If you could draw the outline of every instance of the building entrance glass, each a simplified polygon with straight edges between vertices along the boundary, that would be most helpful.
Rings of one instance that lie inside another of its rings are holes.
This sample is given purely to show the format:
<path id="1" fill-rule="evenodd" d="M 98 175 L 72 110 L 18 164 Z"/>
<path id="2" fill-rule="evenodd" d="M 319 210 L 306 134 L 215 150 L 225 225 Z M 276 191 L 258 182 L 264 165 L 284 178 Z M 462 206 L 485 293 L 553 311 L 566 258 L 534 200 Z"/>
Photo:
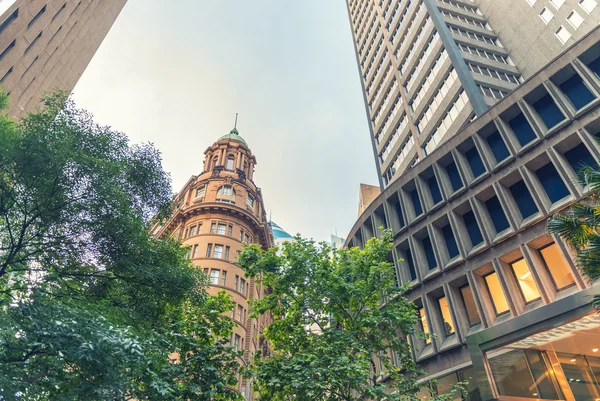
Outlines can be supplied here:
<path id="1" fill-rule="evenodd" d="M 600 318 L 600 314 L 594 313 L 580 319 L 534 335 L 486 353 L 491 375 L 491 381 L 499 399 L 511 400 L 518 398 L 576 401 L 600 401 Z"/>

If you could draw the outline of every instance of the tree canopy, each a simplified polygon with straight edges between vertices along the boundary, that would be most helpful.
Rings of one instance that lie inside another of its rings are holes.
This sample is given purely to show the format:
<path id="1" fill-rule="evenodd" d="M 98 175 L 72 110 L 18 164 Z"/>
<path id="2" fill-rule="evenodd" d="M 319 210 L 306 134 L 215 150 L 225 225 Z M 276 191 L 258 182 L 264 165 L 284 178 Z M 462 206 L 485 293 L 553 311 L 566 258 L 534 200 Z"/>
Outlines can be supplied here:
<path id="1" fill-rule="evenodd" d="M 227 345 L 233 322 L 223 314 L 233 306 L 223 294 L 213 298 L 206 293 L 206 277 L 185 258 L 185 251 L 175 239 L 151 237 L 148 227 L 169 215 L 172 195 L 169 175 L 162 169 L 160 153 L 150 144 L 131 145 L 124 134 L 95 123 L 91 115 L 79 109 L 64 94 L 58 93 L 47 98 L 43 108 L 18 122 L 0 116 L 0 291 L 0 400 L 127 400 L 236 400 L 241 396 L 230 389 L 236 382 L 239 355 Z M 7 97 L 2 93 L 0 103 L 6 105 Z"/>
<path id="2" fill-rule="evenodd" d="M 406 289 L 397 285 L 393 264 L 386 261 L 392 248 L 390 232 L 386 231 L 380 239 L 370 239 L 364 248 L 334 249 L 297 236 L 293 242 L 285 243 L 280 252 L 276 247 L 265 252 L 253 244 L 239 256 L 239 263 L 248 276 L 261 279 L 270 292 L 251 306 L 253 315 L 272 314 L 274 320 L 263 333 L 273 349 L 270 355 L 259 355 L 253 369 L 261 400 L 270 401 L 294 400 L 298 401 L 409 400 L 417 400 L 418 393 L 429 384 L 417 382 L 422 374 L 413 361 L 407 336 L 423 336 L 415 327 L 418 321 L 416 307 L 403 296 Z M 451 394 L 436 397 L 446 400 Z"/>

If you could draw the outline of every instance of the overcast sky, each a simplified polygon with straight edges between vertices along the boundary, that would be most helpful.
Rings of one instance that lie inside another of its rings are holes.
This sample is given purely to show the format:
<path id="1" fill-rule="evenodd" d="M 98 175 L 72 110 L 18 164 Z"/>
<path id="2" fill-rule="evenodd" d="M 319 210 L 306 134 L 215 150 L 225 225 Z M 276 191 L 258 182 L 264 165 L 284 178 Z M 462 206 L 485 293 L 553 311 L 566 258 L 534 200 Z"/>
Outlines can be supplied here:
<path id="1" fill-rule="evenodd" d="M 346 235 L 357 218 L 358 192 L 360 182 L 376 184 L 377 180 L 346 8 L 344 0 L 170 0 L 129 0 L 112 29 L 76 87 L 74 97 L 79 106 L 92 112 L 98 121 L 128 134 L 133 142 L 153 142 L 163 155 L 164 168 L 172 174 L 174 192 L 178 191 L 191 176 L 201 172 L 205 148 L 233 127 L 235 112 L 239 113 L 238 129 L 258 159 L 254 181 L 262 188 L 267 210 L 271 211 L 273 220 L 290 233 L 325 241 L 337 229 L 340 235 Z"/>

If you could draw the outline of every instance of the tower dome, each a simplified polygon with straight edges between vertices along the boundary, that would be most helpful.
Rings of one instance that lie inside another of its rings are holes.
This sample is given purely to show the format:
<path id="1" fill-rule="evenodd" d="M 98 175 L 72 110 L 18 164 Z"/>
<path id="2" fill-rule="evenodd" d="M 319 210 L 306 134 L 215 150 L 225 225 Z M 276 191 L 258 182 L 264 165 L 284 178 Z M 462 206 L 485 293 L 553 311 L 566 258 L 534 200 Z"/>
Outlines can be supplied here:
<path id="1" fill-rule="evenodd" d="M 236 140 L 243 143 L 244 145 L 248 147 L 248 145 L 246 141 L 239 135 L 239 133 L 236 128 L 233 128 L 229 133 L 222 136 L 217 140 L 219 141 L 224 139 L 235 140 Z"/>

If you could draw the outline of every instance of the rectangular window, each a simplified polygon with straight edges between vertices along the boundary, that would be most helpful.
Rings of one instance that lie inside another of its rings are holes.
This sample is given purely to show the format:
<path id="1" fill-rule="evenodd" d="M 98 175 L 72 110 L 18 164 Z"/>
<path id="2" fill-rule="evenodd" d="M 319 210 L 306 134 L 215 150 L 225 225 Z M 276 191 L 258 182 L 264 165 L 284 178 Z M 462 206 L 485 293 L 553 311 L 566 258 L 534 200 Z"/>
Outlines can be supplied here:
<path id="1" fill-rule="evenodd" d="M 247 202 L 246 202 L 249 207 L 252 208 L 254 207 L 254 199 L 250 196 L 247 197 Z"/>
<path id="2" fill-rule="evenodd" d="M 550 3 L 558 10 L 564 4 L 565 0 L 550 0 Z"/>
<path id="3" fill-rule="evenodd" d="M 523 219 L 525 219 L 533 215 L 539 211 L 531 195 L 524 182 L 522 180 L 509 187 L 509 189 L 515 201 Z"/>
<path id="4" fill-rule="evenodd" d="M 494 309 L 497 315 L 503 314 L 509 311 L 508 303 L 504 294 L 498 277 L 496 271 L 491 273 L 487 274 L 484 278 Z"/>
<path id="5" fill-rule="evenodd" d="M 544 7 L 541 11 L 539 15 L 546 25 L 551 21 L 554 16 L 552 12 L 546 7 Z"/>
<path id="6" fill-rule="evenodd" d="M 417 189 L 415 189 L 411 191 L 410 190 L 409 194 L 413 204 L 415 215 L 416 216 L 420 216 L 423 212 L 419 197 L 419 195 Z"/>
<path id="7" fill-rule="evenodd" d="M 449 257 L 451 259 L 459 255 L 459 252 L 455 238 L 455 237 L 450 224 L 446 224 L 441 230 L 444 237 Z"/>
<path id="8" fill-rule="evenodd" d="M 542 167 L 535 172 L 552 203 L 554 203 L 564 198 L 570 194 L 566 186 L 562 180 L 558 172 L 552 163 L 549 163 Z"/>
<path id="9" fill-rule="evenodd" d="M 497 163 L 501 162 L 511 155 L 510 154 L 507 148 L 505 143 L 500 134 L 497 131 L 487 137 L 486 140 L 491 149 L 495 159 Z"/>
<path id="10" fill-rule="evenodd" d="M 195 235 L 196 235 L 196 226 L 192 226 L 191 228 L 190 226 L 189 233 L 189 237 L 191 237 Z"/>
<path id="11" fill-rule="evenodd" d="M 583 17 L 578 13 L 574 10 L 568 15 L 567 20 L 575 29 L 579 28 L 584 21 Z"/>
<path id="12" fill-rule="evenodd" d="M 46 10 L 46 5 L 44 5 L 40 10 L 33 18 L 29 23 L 27 27 L 27 29 L 30 29 L 31 27 L 39 18 Z"/>
<path id="13" fill-rule="evenodd" d="M 581 109 L 595 99 L 595 97 L 583 80 L 580 75 L 576 73 L 570 78 L 559 86 L 577 110 Z"/>
<path id="14" fill-rule="evenodd" d="M 240 342 L 241 338 L 238 334 L 234 334 L 234 339 L 233 348 L 235 351 L 239 351 L 240 349 Z"/>
<path id="15" fill-rule="evenodd" d="M 572 35 L 571 34 L 565 27 L 561 25 L 557 30 L 555 33 L 555 35 L 559 40 L 562 44 L 564 44 L 570 39 Z"/>
<path id="16" fill-rule="evenodd" d="M 198 188 L 196 191 L 195 197 L 203 197 L 205 194 L 206 187 L 205 186 Z"/>
<path id="17" fill-rule="evenodd" d="M 523 147 L 529 143 L 536 139 L 536 135 L 533 130 L 531 126 L 523 114 L 519 114 L 508 122 L 508 123 L 518 140 L 521 146 Z"/>
<path id="18" fill-rule="evenodd" d="M 221 272 L 221 284 L 222 286 L 226 286 L 226 283 L 227 271 L 223 270 Z"/>
<path id="19" fill-rule="evenodd" d="M 239 277 L 237 274 L 235 277 L 235 282 L 234 289 L 237 291 L 239 291 Z"/>
<path id="20" fill-rule="evenodd" d="M 243 279 L 240 280 L 239 292 L 245 295 L 246 295 L 246 281 Z"/>
<path id="21" fill-rule="evenodd" d="M 437 267 L 437 265 L 436 261 L 432 244 L 430 239 L 429 236 L 425 236 L 427 237 L 423 238 L 422 243 L 425 254 L 427 261 L 429 270 L 431 270 Z"/>
<path id="22" fill-rule="evenodd" d="M 400 203 L 399 202 L 395 204 L 395 205 L 398 218 L 400 227 L 401 228 L 405 226 L 405 222 L 403 217 L 402 210 Z"/>
<path id="23" fill-rule="evenodd" d="M 417 276 L 416 277 L 416 272 L 412 256 L 410 249 L 407 249 L 405 252 L 406 258 L 406 262 L 408 266 L 411 281 L 416 280 Z"/>
<path id="24" fill-rule="evenodd" d="M 212 222 L 214 223 L 211 223 L 211 227 L 210 232 L 211 234 L 215 234 L 216 232 L 216 223 Z"/>
<path id="25" fill-rule="evenodd" d="M 419 308 L 418 312 L 419 312 L 421 326 L 422 332 L 426 334 L 430 334 L 429 328 L 424 308 Z M 425 344 L 430 344 L 431 342 L 431 338 L 427 337 L 425 340 Z"/>
<path id="26" fill-rule="evenodd" d="M 233 226 L 231 225 L 229 225 L 228 228 L 227 235 L 231 237 L 232 235 Z"/>
<path id="27" fill-rule="evenodd" d="M 585 145 L 582 143 L 572 149 L 564 153 L 565 157 L 575 172 L 577 172 L 584 167 L 588 166 L 593 167 L 597 166 L 596 160 L 590 153 Z"/>
<path id="28" fill-rule="evenodd" d="M 509 223 L 498 199 L 496 196 L 494 196 L 485 202 L 484 202 L 489 214 L 497 234 L 509 228 Z"/>
<path id="29" fill-rule="evenodd" d="M 207 246 L 207 250 L 206 257 L 211 257 L 212 251 L 212 244 L 208 244 Z"/>
<path id="30" fill-rule="evenodd" d="M 467 312 L 467 316 L 471 327 L 480 324 L 481 322 L 480 316 L 478 311 L 476 305 L 472 290 L 469 285 L 462 286 L 460 289 L 461 296 Z"/>
<path id="31" fill-rule="evenodd" d="M 486 171 L 481 158 L 476 148 L 474 147 L 465 153 L 465 156 L 471 169 L 474 178 L 481 176 Z"/>
<path id="32" fill-rule="evenodd" d="M 534 102 L 533 107 L 538 113 L 544 122 L 547 128 L 551 128 L 555 126 L 559 123 L 564 120 L 565 117 L 560 110 L 556 104 L 551 96 L 547 94 L 535 103 Z"/>
<path id="33" fill-rule="evenodd" d="M 227 246 L 225 248 L 224 258 L 225 260 L 229 260 L 230 248 L 231 247 Z"/>
<path id="34" fill-rule="evenodd" d="M 448 301 L 446 297 L 442 296 L 437 300 L 439 308 L 441 313 L 445 335 L 448 336 L 455 333 L 453 321 Z"/>
<path id="35" fill-rule="evenodd" d="M 453 161 L 446 167 L 446 169 L 453 191 L 457 191 L 463 187 L 463 183 L 456 165 Z"/>
<path id="36" fill-rule="evenodd" d="M 226 224 L 219 223 L 217 227 L 217 234 L 221 235 L 225 235 L 226 234 L 226 230 L 227 228 Z"/>
<path id="37" fill-rule="evenodd" d="M 216 245 L 215 244 L 214 249 L 213 257 L 221 259 L 223 256 L 223 245 Z"/>
<path id="38" fill-rule="evenodd" d="M 15 45 L 16 44 L 16 40 L 13 40 L 1 54 L 0 52 L 0 61 L 6 56 Z"/>
<path id="39" fill-rule="evenodd" d="M 210 274 L 210 283 L 211 285 L 215 285 L 219 283 L 219 279 L 220 271 L 217 269 L 211 269 Z"/>
<path id="40" fill-rule="evenodd" d="M 530 270 L 524 258 L 522 258 L 510 264 L 510 266 L 513 272 L 526 303 L 532 302 L 540 298 L 540 294 L 538 289 L 533 278 Z"/>
<path id="41" fill-rule="evenodd" d="M 19 9 L 17 8 L 5 21 L 0 24 L 0 34 L 10 25 L 12 21 L 13 21 L 18 17 L 19 13 Z"/>
<path id="42" fill-rule="evenodd" d="M 242 322 L 243 312 L 243 307 L 240 305 L 238 305 L 237 308 L 237 320 L 240 322 Z"/>
<path id="43" fill-rule="evenodd" d="M 476 219 L 472 209 L 463 215 L 463 220 L 467 229 L 472 246 L 475 246 L 483 242 L 483 238 Z"/>
<path id="44" fill-rule="evenodd" d="M 242 228 L 240 231 L 240 235 L 239 239 L 241 243 L 243 240 L 244 231 Z"/>
<path id="45" fill-rule="evenodd" d="M 199 244 L 195 244 L 193 248 L 192 257 L 192 258 L 196 258 L 197 257 L 198 245 Z"/>
<path id="46" fill-rule="evenodd" d="M 66 3 L 67 5 L 66 1 L 61 7 L 55 14 L 52 18 L 51 21 L 52 23 L 55 20 L 66 7 Z"/>
<path id="47" fill-rule="evenodd" d="M 243 241 L 245 245 L 248 245 L 250 241 L 250 238 L 248 234 L 244 234 L 244 241 Z"/>
<path id="48" fill-rule="evenodd" d="M 434 175 L 427 180 L 428 187 L 429 187 L 433 202 L 433 204 L 436 204 L 442 200 L 442 198 L 440 190 L 436 179 Z"/>
<path id="49" fill-rule="evenodd" d="M 230 171 L 233 171 L 234 167 L 234 159 L 232 158 L 228 158 L 226 162 L 226 169 Z"/>
<path id="50" fill-rule="evenodd" d="M 571 286 L 575 284 L 575 281 L 567 262 L 562 255 L 556 243 L 553 243 L 543 248 L 539 249 L 539 252 L 546 268 L 550 274 L 557 290 L 560 290 Z"/>
<path id="51" fill-rule="evenodd" d="M 597 5 L 597 2 L 594 0 L 579 0 L 579 4 L 581 8 L 582 8 L 589 14 L 594 10 Z"/>

